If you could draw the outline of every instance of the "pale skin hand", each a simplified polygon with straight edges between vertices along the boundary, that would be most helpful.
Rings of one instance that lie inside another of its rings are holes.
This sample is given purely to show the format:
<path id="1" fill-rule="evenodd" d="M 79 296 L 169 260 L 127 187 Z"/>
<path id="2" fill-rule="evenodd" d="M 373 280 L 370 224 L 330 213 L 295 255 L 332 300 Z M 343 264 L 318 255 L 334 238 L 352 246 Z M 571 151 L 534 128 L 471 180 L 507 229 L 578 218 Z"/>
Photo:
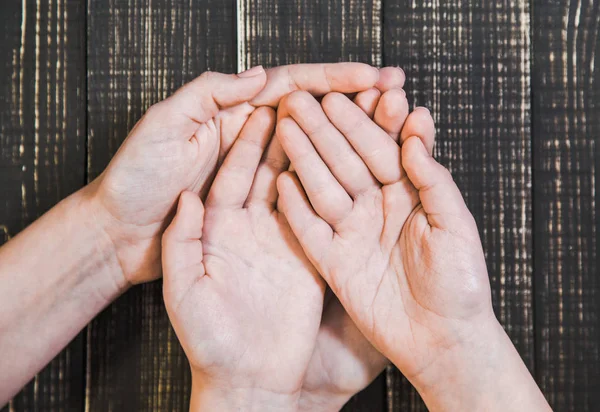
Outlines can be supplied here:
<path id="1" fill-rule="evenodd" d="M 336 297 L 328 295 L 324 305 L 324 313 L 314 353 L 305 377 L 299 409 L 309 411 L 331 411 L 338 410 L 355 394 L 366 387 L 385 367 L 389 361 L 374 348 L 358 329 Z M 397 142 L 401 133 L 422 136 L 427 147 L 432 149 L 435 136 L 432 122 L 428 112 L 419 108 L 409 115 L 409 108 L 404 91 L 400 89 L 404 82 L 385 89 L 378 85 L 379 89 L 372 89 L 359 93 L 354 99 L 355 104 L 359 107 Z"/>
<path id="2" fill-rule="evenodd" d="M 160 240 L 181 192 L 187 189 L 199 192 L 209 185 L 220 158 L 224 156 L 249 116 L 261 105 L 276 107 L 282 97 L 294 90 L 305 90 L 320 96 L 334 89 L 347 94 L 371 88 L 378 82 L 379 72 L 370 66 L 359 64 L 316 64 L 278 67 L 265 72 L 260 68 L 244 75 L 205 74 L 182 88 L 174 96 L 152 107 L 138 123 L 105 172 L 90 185 L 66 199 L 0 249 L 0 298 L 4 309 L 0 317 L 0 406 L 6 402 L 71 340 L 93 317 L 131 285 L 160 277 Z"/>
<path id="3" fill-rule="evenodd" d="M 343 95 L 333 93 L 323 99 L 322 108 L 315 99 L 303 93 L 294 93 L 286 98 L 280 109 L 283 114 L 277 125 L 277 134 L 297 174 L 285 173 L 278 180 L 281 207 L 309 258 L 328 283 L 362 333 L 412 381 L 431 410 L 545 410 L 548 406 L 506 335 L 494 317 L 485 262 L 475 223 L 449 173 L 433 159 L 423 144 L 423 137 L 408 129 L 400 135 L 401 150 L 392 138 Z"/>
<path id="4" fill-rule="evenodd" d="M 246 121 L 258 106 L 276 107 L 282 97 L 294 90 L 306 90 L 316 95 L 321 95 L 333 90 L 345 93 L 357 92 L 374 86 L 379 79 L 378 70 L 363 64 L 346 63 L 285 66 L 265 71 L 258 67 L 239 75 L 226 75 L 218 73 L 206 73 L 177 91 L 174 95 L 150 108 L 132 131 L 106 170 L 94 183 L 97 216 L 115 246 L 116 253 L 123 272 L 118 282 L 124 285 L 140 283 L 158 278 L 160 274 L 160 238 L 181 192 L 185 190 L 197 193 L 206 192 L 219 162 L 224 157 Z"/>
<path id="5" fill-rule="evenodd" d="M 187 192 L 182 195 L 177 214 L 163 237 L 164 287 L 165 303 L 172 323 L 191 364 L 194 386 L 190 410 L 222 410 L 295 409 L 320 324 L 325 286 L 324 281 L 307 259 L 283 216 L 276 209 L 276 180 L 278 175 L 288 168 L 289 163 L 278 141 L 271 138 L 275 125 L 275 111 L 262 107 L 253 113 L 218 172 L 209 192 L 204 212 L 199 196 Z"/>
<path id="6" fill-rule="evenodd" d="M 254 158 L 247 156 L 267 142 L 270 130 L 261 128 L 261 117 L 252 117 L 219 174 L 211 190 L 207 203 L 209 212 L 214 209 L 216 233 L 225 239 L 226 250 L 250 251 L 254 262 L 263 262 L 263 273 L 259 273 L 259 278 L 269 278 L 283 254 L 301 255 L 304 264 L 297 266 L 296 272 L 314 273 L 315 269 L 304 256 L 297 242 L 284 242 L 277 237 L 267 237 L 272 244 L 264 250 L 252 246 L 256 239 L 242 236 L 231 242 L 228 229 L 218 225 L 223 216 L 236 218 L 226 220 L 236 227 L 250 226 L 252 233 L 263 230 L 277 214 L 272 211 L 276 198 L 275 181 L 277 175 L 288 167 L 288 161 L 276 140 L 267 152 L 266 162 L 260 164 L 245 210 L 240 207 L 245 199 L 260 152 Z M 360 333 L 337 300 L 328 301 L 315 348 L 303 384 L 299 408 L 309 410 L 337 410 L 355 393 L 366 386 L 388 362 Z M 216 371 L 206 371 L 195 359 L 206 357 L 205 353 L 190 354 L 195 378 L 192 409 L 219 403 L 219 408 L 234 407 L 221 402 L 225 399 L 234 400 L 246 408 L 256 403 L 282 406 L 285 392 L 276 386 L 283 383 L 280 363 L 276 381 L 270 382 L 273 378 L 273 367 L 251 364 L 233 371 L 226 366 L 235 361 L 241 345 L 244 353 L 255 352 L 260 354 L 264 347 L 270 355 L 262 354 L 262 358 L 269 359 L 281 348 L 270 348 L 269 343 L 255 342 L 245 336 L 237 341 L 236 349 L 229 350 L 226 345 L 219 345 L 221 362 L 211 359 L 210 364 L 217 364 Z M 404 74 L 398 69 L 386 68 L 381 70 L 377 87 L 358 94 L 355 100 L 370 117 L 374 117 L 393 135 L 397 136 L 407 117 L 408 105 L 403 91 L 396 89 L 404 83 Z M 198 266 L 202 250 L 199 241 L 175 247 L 174 233 L 197 227 L 195 237 L 199 237 L 201 209 L 196 198 L 185 193 L 180 202 L 180 212 L 165 236 L 166 254 L 177 253 L 178 259 L 165 257 L 165 263 L 172 261 L 178 265 L 188 266 L 188 260 Z M 200 338 L 212 344 L 219 341 L 212 336 L 210 327 L 198 328 L 197 317 L 182 309 L 172 309 L 174 322 L 185 347 L 198 347 L 188 341 L 199 337 L 189 337 L 189 331 L 206 330 Z M 246 321 L 233 322 L 227 337 L 237 333 L 253 335 L 267 313 L 254 319 L 248 315 Z M 185 277 L 185 273 L 172 273 L 166 268 L 165 295 L 168 308 L 176 305 L 169 302 L 176 299 L 170 291 L 173 283 Z M 286 378 L 298 385 L 307 366 L 301 361 L 307 357 L 295 357 L 296 368 L 286 368 Z M 303 319 L 306 314 L 300 308 L 321 306 L 322 296 L 318 295 L 314 301 L 307 300 L 291 307 Z M 314 344 L 314 338 L 302 328 L 301 333 L 294 338 L 295 343 L 310 349 Z M 242 275 L 242 279 L 254 280 L 249 274 L 255 272 L 248 267 L 229 268 Z M 249 261 L 252 257 L 231 256 L 227 259 L 220 258 L 221 265 L 231 266 L 228 262 Z M 192 308 L 202 308 L 202 296 L 185 295 Z M 291 231 L 285 222 L 277 222 L 281 228 L 274 233 L 283 231 L 289 240 Z M 290 405 L 297 397 L 295 387 L 287 397 Z M 260 109 L 254 114 L 263 116 L 266 124 L 269 114 Z M 264 300 L 263 291 L 258 291 L 255 300 Z M 312 331 L 320 319 L 313 314 Z M 241 199 L 236 183 L 242 182 Z M 243 149 L 244 157 L 238 157 L 235 147 L 239 151 Z M 277 325 L 276 319 L 269 318 L 269 325 Z M 274 307 L 269 312 L 280 313 L 281 309 Z M 380 100 L 380 90 L 388 90 Z M 235 208 L 226 210 L 232 201 Z M 226 294 L 235 300 L 236 293 Z M 204 266 L 196 272 L 206 273 Z M 235 308 L 240 303 L 228 302 Z M 247 222 L 247 216 L 256 217 Z M 207 244 L 207 234 L 202 239 Z M 257 330 L 268 329 L 265 325 Z M 241 313 L 250 313 L 242 308 Z M 210 324 L 213 319 L 204 319 Z M 279 328 L 288 327 L 284 323 Z"/>

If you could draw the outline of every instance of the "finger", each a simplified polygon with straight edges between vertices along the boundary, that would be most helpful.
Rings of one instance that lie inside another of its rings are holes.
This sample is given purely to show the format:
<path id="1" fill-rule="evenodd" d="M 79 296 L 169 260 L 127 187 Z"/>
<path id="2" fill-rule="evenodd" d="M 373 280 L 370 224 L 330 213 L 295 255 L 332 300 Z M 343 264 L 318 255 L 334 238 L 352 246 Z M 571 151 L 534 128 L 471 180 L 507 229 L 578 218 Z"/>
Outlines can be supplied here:
<path id="1" fill-rule="evenodd" d="M 430 154 L 433 153 L 433 149 L 435 141 L 436 130 L 434 121 L 429 110 L 423 107 L 417 107 L 408 116 L 401 131 L 400 140 L 401 145 L 409 138 L 413 136 L 419 136 L 423 142 L 427 150 Z"/>
<path id="2" fill-rule="evenodd" d="M 268 81 L 263 91 L 251 101 L 251 105 L 258 106 L 268 105 L 276 108 L 282 98 L 292 92 L 299 90 L 306 91 L 316 96 L 321 96 L 333 91 L 344 93 L 353 93 L 365 90 L 374 86 L 379 79 L 379 71 L 371 66 L 361 63 L 333 63 L 329 64 L 302 64 L 277 67 L 267 70 Z"/>
<path id="3" fill-rule="evenodd" d="M 380 99 L 373 117 L 376 124 L 386 132 L 396 142 L 398 142 L 400 133 L 409 114 L 409 107 L 405 92 L 401 89 L 391 89 L 383 94 Z"/>
<path id="4" fill-rule="evenodd" d="M 398 67 L 384 67 L 379 70 L 379 79 L 375 86 L 380 92 L 384 93 L 392 89 L 399 89 L 403 88 L 405 83 L 406 77 L 404 70 Z"/>
<path id="5" fill-rule="evenodd" d="M 464 201 L 462 196 L 449 171 L 433 159 L 427 151 L 420 138 L 415 136 L 407 139 L 402 148 L 402 161 L 409 179 L 418 191 L 420 200 L 429 222 L 432 227 L 447 230 L 458 229 L 466 223 L 472 223 L 472 217 Z"/>
<path id="6" fill-rule="evenodd" d="M 262 160 L 258 168 L 246 205 L 248 207 L 254 204 L 261 204 L 274 210 L 276 206 L 278 195 L 276 184 L 277 179 L 279 175 L 288 169 L 290 162 L 278 138 L 272 139 Z"/>
<path id="7" fill-rule="evenodd" d="M 272 108 L 263 107 L 258 109 L 251 115 L 241 132 L 239 137 L 225 159 L 215 178 L 208 195 L 207 206 L 229 208 L 242 208 L 248 197 L 257 169 L 266 147 L 271 139 L 275 125 L 275 112 Z"/>
<path id="8" fill-rule="evenodd" d="M 376 108 L 379 102 L 381 96 L 381 92 L 376 88 L 372 88 L 365 91 L 358 93 L 353 100 L 356 105 L 363 110 L 368 117 L 373 118 Z"/>
<path id="9" fill-rule="evenodd" d="M 354 148 L 374 176 L 384 185 L 393 183 L 401 179 L 400 154 L 400 147 L 387 133 L 374 123 L 365 113 L 342 94 L 336 93 L 330 93 L 323 99 L 322 106 L 334 126 L 341 132 Z"/>
<path id="10" fill-rule="evenodd" d="M 173 220 L 163 235 L 162 242 L 162 260 L 164 271 L 164 293 L 167 300 L 178 301 L 197 279 L 204 275 L 203 252 L 201 241 L 204 216 L 204 208 L 198 195 L 191 192 L 183 192 L 180 197 L 176 214 Z"/>
<path id="11" fill-rule="evenodd" d="M 348 141 L 330 121 L 324 112 L 322 107 L 313 96 L 306 92 L 294 92 L 284 99 L 279 110 L 284 113 L 288 112 L 307 135 L 321 158 L 338 181 L 351 197 L 355 197 L 374 187 L 378 187 L 378 184 L 367 167 Z M 360 112 L 363 117 L 368 118 L 357 106 L 353 105 L 356 110 Z"/>
<path id="12" fill-rule="evenodd" d="M 279 194 L 278 208 L 284 215 L 296 237 L 300 243 L 309 259 L 318 268 L 321 260 L 322 252 L 328 248 L 333 236 L 333 232 L 330 226 L 320 217 L 314 211 L 296 174 L 292 172 L 284 172 L 277 178 L 277 187 Z"/>
<path id="13" fill-rule="evenodd" d="M 353 201 L 329 170 L 303 131 L 293 119 L 286 117 L 278 121 L 276 136 L 280 141 L 296 172 L 299 177 L 311 203 L 317 213 L 326 221 L 332 225 L 339 223 L 349 214 L 353 206 Z"/>
<path id="14" fill-rule="evenodd" d="M 214 72 L 206 72 L 181 88 L 170 97 L 163 101 L 152 106 L 145 117 L 154 125 L 169 129 L 171 135 L 175 130 L 177 137 L 188 138 L 203 124 L 214 117 L 222 109 L 232 107 L 250 100 L 256 96 L 264 87 L 267 79 L 266 73 L 260 65 L 243 73 L 230 75 Z"/>

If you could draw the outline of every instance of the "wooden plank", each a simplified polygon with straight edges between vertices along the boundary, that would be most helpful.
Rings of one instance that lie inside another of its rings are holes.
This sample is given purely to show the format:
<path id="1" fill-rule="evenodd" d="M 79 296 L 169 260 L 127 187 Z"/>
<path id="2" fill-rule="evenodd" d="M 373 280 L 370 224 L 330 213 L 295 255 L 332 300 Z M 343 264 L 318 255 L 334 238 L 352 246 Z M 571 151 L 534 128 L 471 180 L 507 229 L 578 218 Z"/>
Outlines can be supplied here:
<path id="1" fill-rule="evenodd" d="M 289 64 L 352 61 L 364 62 L 378 67 L 381 66 L 381 0 L 340 0 L 324 2 L 317 0 L 238 0 L 238 70 L 243 70 L 259 64 L 269 67 Z M 381 410 L 385 404 L 385 379 L 382 377 L 375 380 L 371 386 L 355 397 L 347 405 L 345 410 Z"/>
<path id="2" fill-rule="evenodd" d="M 194 1 L 184 0 L 89 0 L 88 5 L 88 130 L 89 144 L 88 173 L 91 180 L 101 172 L 135 123 L 150 105 L 166 97 L 181 85 L 207 70 L 231 72 L 235 71 L 235 9 L 233 1 L 213 0 Z M 188 410 L 190 380 L 188 363 L 172 330 L 162 300 L 161 282 L 156 282 L 133 289 L 102 313 L 87 330 L 87 409 L 94 411 L 111 411 Z"/>
<path id="3" fill-rule="evenodd" d="M 558 411 L 596 411 L 600 402 L 600 289 L 598 243 L 599 239 L 598 200 L 600 186 L 596 174 L 600 167 L 599 139 L 600 135 L 600 30 L 600 2 L 591 0 L 534 0 L 534 70 L 533 74 L 534 118 L 534 211 L 536 346 L 536 367 L 538 381 L 554 409 Z"/>
<path id="4" fill-rule="evenodd" d="M 314 63 L 348 61 L 359 61 L 377 66 L 381 66 L 381 0 L 340 0 L 325 2 L 317 0 L 238 0 L 238 68 L 243 69 L 256 65 L 275 66 L 298 63 Z"/>
<path id="5" fill-rule="evenodd" d="M 438 127 L 438 142 L 435 153 L 438 159 L 451 170 L 477 220 L 486 254 L 496 313 L 530 368 L 534 367 L 534 343 L 532 297 L 532 233 L 530 73 L 530 6 L 528 0 L 515 0 L 476 2 L 431 0 L 423 2 L 408 0 L 389 0 L 384 3 L 384 65 L 401 65 L 407 72 L 407 93 L 414 103 L 431 108 Z M 388 377 L 390 384 L 389 392 L 390 410 L 425 410 L 424 405 L 397 371 L 392 371 Z"/>
<path id="6" fill-rule="evenodd" d="M 84 183 L 85 143 L 85 45 L 83 40 L 85 33 L 85 8 L 76 0 L 33 0 L 29 1 L 4 1 L 0 6 L 0 94 L 0 227 L 0 245 L 16 234 L 63 198 L 80 188 Z M 83 406 L 83 340 L 79 336 L 27 385 L 25 389 L 12 400 L 5 410 L 81 410 Z"/>

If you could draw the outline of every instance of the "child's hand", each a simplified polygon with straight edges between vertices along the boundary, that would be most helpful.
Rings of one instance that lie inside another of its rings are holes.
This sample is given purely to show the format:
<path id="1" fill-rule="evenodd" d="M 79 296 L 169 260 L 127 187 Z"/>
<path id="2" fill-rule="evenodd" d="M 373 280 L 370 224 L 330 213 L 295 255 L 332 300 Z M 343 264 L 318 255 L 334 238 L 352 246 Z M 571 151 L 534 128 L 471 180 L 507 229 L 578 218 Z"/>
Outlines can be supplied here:
<path id="1" fill-rule="evenodd" d="M 378 80 L 378 71 L 366 64 L 343 64 L 282 66 L 265 71 L 260 67 L 240 75 L 228 75 L 217 73 L 206 73 L 183 87 L 168 99 L 151 107 L 134 128 L 104 173 L 88 188 L 94 200 L 95 219 L 114 245 L 116 257 L 122 269 L 116 280 L 121 287 L 154 279 L 160 276 L 160 239 L 180 194 L 184 190 L 205 194 L 218 164 L 239 134 L 242 127 L 256 107 L 265 105 L 276 107 L 283 96 L 294 90 L 302 89 L 317 94 L 323 94 L 333 89 L 342 92 L 357 92 L 373 86 Z"/>
<path id="2" fill-rule="evenodd" d="M 415 384 L 431 408 L 453 406 L 462 409 L 473 406 L 485 409 L 501 397 L 481 399 L 474 386 L 490 376 L 489 371 L 479 375 L 474 364 L 497 360 L 498 370 L 505 361 L 509 379 L 523 378 L 523 388 L 530 387 L 532 380 L 494 317 L 485 262 L 475 223 L 449 173 L 432 159 L 422 142 L 426 134 L 434 132 L 431 116 L 424 116 L 420 132 L 406 127 L 401 136 L 402 154 L 397 143 L 343 95 L 333 93 L 323 99 L 322 108 L 314 98 L 304 93 L 296 93 L 287 97 L 280 110 L 283 116 L 278 122 L 277 133 L 296 173 L 285 173 L 278 180 L 281 207 L 308 256 L 329 284 L 361 331 L 386 356 Z M 485 346 L 496 350 L 493 354 L 484 352 Z M 450 402 L 439 401 L 444 396 L 451 398 Z M 488 394 L 497 390 L 490 384 Z M 466 384 L 470 391 L 461 393 Z"/>
<path id="3" fill-rule="evenodd" d="M 260 108 L 253 113 L 221 167 L 209 192 L 205 212 L 198 196 L 187 191 L 181 197 L 177 214 L 163 237 L 164 291 L 165 301 L 170 318 L 191 364 L 193 380 L 192 409 L 220 410 L 235 409 L 290 409 L 296 407 L 305 373 L 312 354 L 321 319 L 325 284 L 305 255 L 282 214 L 276 210 L 276 180 L 278 175 L 288 168 L 289 163 L 278 141 L 271 138 L 275 123 L 275 112 L 269 108 Z"/>
<path id="4" fill-rule="evenodd" d="M 385 368 L 389 361 L 375 349 L 353 322 L 337 298 L 328 294 L 325 301 L 323 317 L 314 353 L 305 378 L 300 404 L 300 410 L 317 411 L 339 410 L 351 397 L 364 388 Z M 367 90 L 358 94 L 354 99 L 355 104 L 359 107 L 397 142 L 403 128 L 407 128 L 406 132 L 417 132 L 414 127 L 423 125 L 420 117 L 425 112 L 417 111 L 409 115 L 409 108 L 404 91 L 400 89 L 403 84 L 396 84 L 391 87 L 379 84 L 377 88 Z M 433 147 L 433 140 L 425 142 L 428 147 Z M 434 139 L 433 133 L 427 133 L 425 137 Z"/>

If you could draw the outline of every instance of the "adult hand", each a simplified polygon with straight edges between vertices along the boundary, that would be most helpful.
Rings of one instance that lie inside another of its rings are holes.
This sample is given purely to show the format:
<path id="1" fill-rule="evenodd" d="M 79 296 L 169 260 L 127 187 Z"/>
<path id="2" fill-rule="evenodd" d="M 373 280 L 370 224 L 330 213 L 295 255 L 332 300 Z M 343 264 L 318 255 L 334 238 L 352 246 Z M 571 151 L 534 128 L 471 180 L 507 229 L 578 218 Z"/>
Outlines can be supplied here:
<path id="1" fill-rule="evenodd" d="M 294 90 L 305 90 L 318 96 L 334 90 L 345 93 L 358 92 L 374 86 L 380 77 L 378 71 L 367 65 L 354 63 L 284 66 L 265 71 L 260 66 L 238 75 L 226 75 L 218 73 L 206 73 L 180 89 L 171 97 L 151 107 L 134 128 L 105 171 L 86 190 L 92 194 L 92 217 L 107 235 L 112 244 L 121 269 L 115 280 L 119 288 L 155 279 L 160 276 L 160 238 L 171 216 L 179 194 L 185 190 L 197 193 L 207 190 L 220 158 L 224 157 L 246 121 L 258 106 L 277 106 L 282 97 Z"/>

